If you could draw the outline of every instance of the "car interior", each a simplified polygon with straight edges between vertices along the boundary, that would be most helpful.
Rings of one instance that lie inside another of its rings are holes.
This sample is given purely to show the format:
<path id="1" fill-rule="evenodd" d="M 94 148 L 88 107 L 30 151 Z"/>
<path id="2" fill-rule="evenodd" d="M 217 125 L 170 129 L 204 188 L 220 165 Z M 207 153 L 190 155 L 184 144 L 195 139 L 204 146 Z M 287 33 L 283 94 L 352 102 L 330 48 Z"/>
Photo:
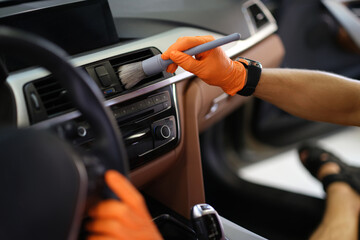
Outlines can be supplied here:
<path id="1" fill-rule="evenodd" d="M 131 63 L 140 62 L 163 52 L 180 37 L 211 35 L 217 39 L 233 33 L 240 33 L 241 39 L 222 46 L 227 55 L 234 60 L 240 56 L 259 61 L 264 68 L 302 68 L 328 71 L 360 80 L 360 1 L 356 0 L 181 0 L 22 0 L 18 1 L 2 0 L 0 4 L 0 171 L 0 182 L 3 193 L 0 202 L 0 239 L 85 239 L 87 234 L 82 225 L 86 219 L 86 210 L 100 199 L 114 197 L 102 180 L 105 169 L 115 169 L 127 176 L 144 197 L 152 217 L 164 239 L 199 239 L 191 209 L 199 204 L 209 204 L 218 214 L 227 239 L 307 239 L 320 222 L 325 205 L 322 187 L 300 166 L 296 150 L 297 146 L 305 141 L 316 141 L 336 151 L 354 164 L 360 165 L 356 158 L 360 153 L 357 146 L 360 132 L 357 128 L 305 120 L 289 114 L 268 103 L 254 97 L 230 96 L 218 87 L 208 85 L 195 75 L 180 68 L 173 74 L 166 71 L 147 77 L 130 89 L 126 89 L 119 79 L 119 67 Z"/>

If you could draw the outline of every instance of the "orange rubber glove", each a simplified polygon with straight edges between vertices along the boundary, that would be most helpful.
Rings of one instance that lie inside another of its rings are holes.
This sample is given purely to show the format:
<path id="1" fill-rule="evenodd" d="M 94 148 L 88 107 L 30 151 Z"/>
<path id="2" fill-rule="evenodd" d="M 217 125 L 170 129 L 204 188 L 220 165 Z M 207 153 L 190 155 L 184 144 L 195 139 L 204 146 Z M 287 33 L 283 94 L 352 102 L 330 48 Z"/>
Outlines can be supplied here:
<path id="1" fill-rule="evenodd" d="M 89 210 L 89 216 L 94 219 L 86 225 L 86 229 L 92 234 L 86 239 L 91 240 L 149 240 L 162 240 L 162 237 L 155 225 L 152 221 L 144 200 L 142 196 L 131 184 L 124 176 L 113 170 L 108 170 L 105 175 L 105 180 L 110 188 L 122 201 L 111 199 L 102 201 L 93 208 Z"/>
<path id="2" fill-rule="evenodd" d="M 230 95 L 234 95 L 243 88 L 246 82 L 246 69 L 241 63 L 231 60 L 220 47 L 202 53 L 195 56 L 196 59 L 182 52 L 186 50 L 201 44 L 214 40 L 214 37 L 210 36 L 199 36 L 195 37 L 181 37 L 162 54 L 162 59 L 166 60 L 170 58 L 174 63 L 169 65 L 167 69 L 168 72 L 174 73 L 178 66 L 180 66 L 184 69 L 195 74 L 204 81 L 209 84 L 221 87 L 224 91 Z"/>

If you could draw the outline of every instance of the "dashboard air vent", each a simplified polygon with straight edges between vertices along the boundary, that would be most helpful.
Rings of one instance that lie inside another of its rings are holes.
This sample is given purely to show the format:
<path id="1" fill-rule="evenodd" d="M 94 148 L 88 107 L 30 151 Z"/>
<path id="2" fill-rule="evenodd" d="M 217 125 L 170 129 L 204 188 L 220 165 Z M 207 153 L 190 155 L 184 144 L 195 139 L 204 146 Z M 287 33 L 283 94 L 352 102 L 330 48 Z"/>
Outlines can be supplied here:
<path id="1" fill-rule="evenodd" d="M 33 83 L 36 90 L 47 113 L 48 117 L 54 116 L 69 110 L 73 108 L 67 96 L 67 92 L 53 77 L 50 77 L 38 80 Z"/>
<path id="2" fill-rule="evenodd" d="M 48 77 L 42 78 L 26 84 L 24 87 L 24 92 L 27 104 L 30 121 L 32 124 L 58 115 L 73 109 L 73 107 L 69 100 L 67 96 L 67 92 L 53 77 L 49 76 Z"/>
<path id="3" fill-rule="evenodd" d="M 110 63 L 112 66 L 115 72 L 117 77 L 119 72 L 118 70 L 120 66 L 125 65 L 130 63 L 139 62 L 151 57 L 160 52 L 153 52 L 156 50 L 151 48 L 146 48 L 148 49 L 143 49 L 132 53 L 123 55 L 110 59 Z M 144 83 L 148 83 L 152 81 L 157 80 L 164 78 L 164 73 L 159 73 L 159 74 L 152 76 L 149 77 L 143 80 L 138 84 Z"/>
<path id="4" fill-rule="evenodd" d="M 269 22 L 269 21 L 266 16 L 262 10 L 257 4 L 252 4 L 248 9 L 252 17 L 253 22 L 257 29 L 259 29 L 263 26 Z"/>

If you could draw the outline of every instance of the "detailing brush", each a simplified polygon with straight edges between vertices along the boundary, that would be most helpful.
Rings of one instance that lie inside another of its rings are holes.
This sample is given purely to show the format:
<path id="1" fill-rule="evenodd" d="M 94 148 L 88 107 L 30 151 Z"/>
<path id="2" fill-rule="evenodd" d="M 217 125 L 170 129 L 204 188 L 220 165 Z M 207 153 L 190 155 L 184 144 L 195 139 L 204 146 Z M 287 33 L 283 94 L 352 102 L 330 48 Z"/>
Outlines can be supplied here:
<path id="1" fill-rule="evenodd" d="M 160 53 L 156 55 L 141 62 L 137 62 L 124 65 L 119 67 L 119 76 L 122 83 L 126 89 L 129 89 L 145 78 L 159 73 L 163 71 L 173 62 L 171 59 L 167 60 L 163 60 Z M 184 53 L 192 56 L 212 49 L 236 40 L 240 39 L 240 33 L 235 33 L 230 35 L 205 43 L 184 51 Z"/>

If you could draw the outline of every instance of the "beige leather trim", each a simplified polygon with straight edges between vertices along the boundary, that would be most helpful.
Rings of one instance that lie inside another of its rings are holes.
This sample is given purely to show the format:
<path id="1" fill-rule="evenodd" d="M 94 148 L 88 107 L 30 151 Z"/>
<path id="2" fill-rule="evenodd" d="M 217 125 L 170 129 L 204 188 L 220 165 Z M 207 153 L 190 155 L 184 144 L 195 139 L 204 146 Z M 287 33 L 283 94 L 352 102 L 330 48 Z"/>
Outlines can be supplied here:
<path id="1" fill-rule="evenodd" d="M 143 166 L 132 171 L 129 175 L 129 177 L 131 181 L 136 187 L 140 188 L 144 187 L 145 184 L 147 184 L 160 175 L 167 171 L 173 165 L 176 160 L 175 150 L 174 152 L 174 150 L 170 152 L 149 163 Z"/>
<path id="2" fill-rule="evenodd" d="M 273 34 L 259 43 L 235 57 L 233 58 L 236 58 L 240 56 L 252 59 L 261 62 L 262 66 L 265 68 L 272 68 L 279 67 L 282 62 L 283 58 L 285 54 L 285 50 L 281 40 L 279 36 L 277 34 Z"/>

